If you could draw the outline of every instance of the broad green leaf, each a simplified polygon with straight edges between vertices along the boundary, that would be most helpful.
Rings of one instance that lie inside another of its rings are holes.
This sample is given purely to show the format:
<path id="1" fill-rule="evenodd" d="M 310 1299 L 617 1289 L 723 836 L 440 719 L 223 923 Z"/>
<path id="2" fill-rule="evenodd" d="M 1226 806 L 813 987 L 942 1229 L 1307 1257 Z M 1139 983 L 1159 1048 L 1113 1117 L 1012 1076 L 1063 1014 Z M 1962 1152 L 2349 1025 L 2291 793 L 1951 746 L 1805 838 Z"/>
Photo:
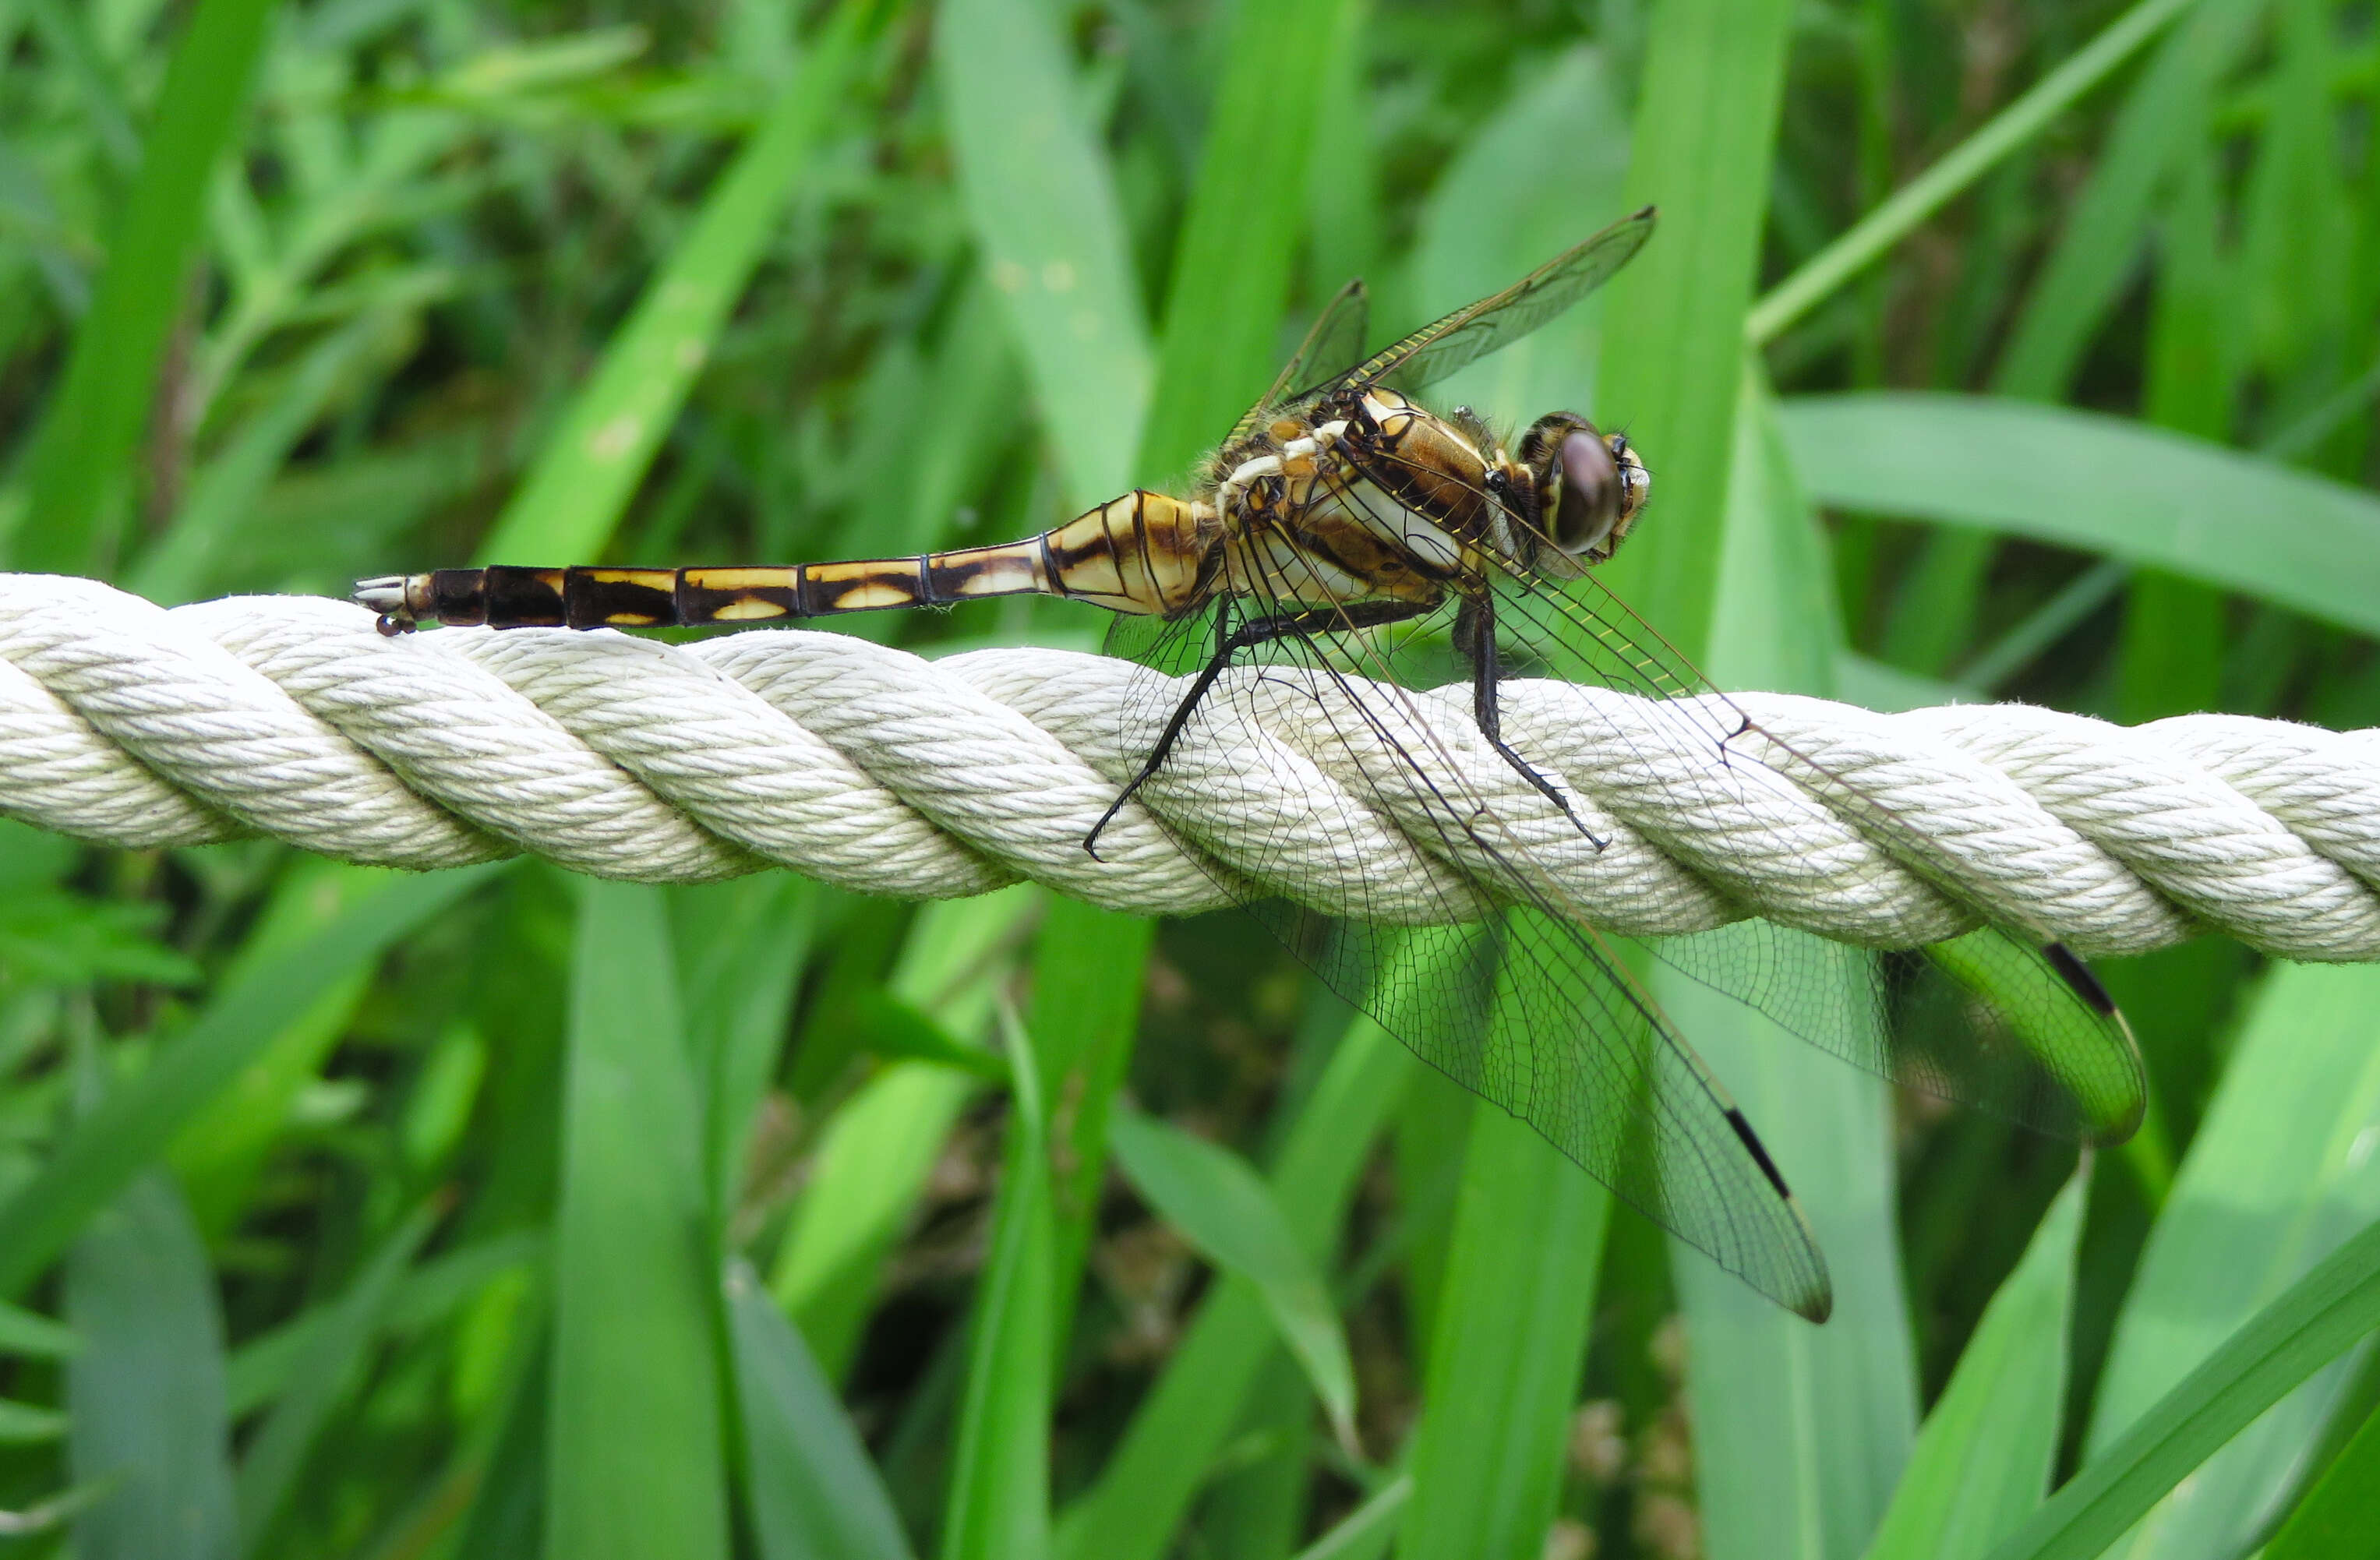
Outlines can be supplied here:
<path id="1" fill-rule="evenodd" d="M 2126 559 L 2258 597 L 2367 633 L 2380 632 L 2380 497 L 2275 463 L 2105 415 L 1952 393 L 1882 393 L 1790 398 L 1780 407 L 1785 434 L 1803 485 L 1815 501 L 1833 506 L 1982 527 Z"/>
<path id="2" fill-rule="evenodd" d="M 2059 1438 L 2074 1285 L 2074 1257 L 2088 1182 L 2087 1166 L 2070 1179 L 2037 1227 L 2022 1260 L 1998 1288 L 1961 1355 L 1950 1382 L 1925 1419 L 1899 1486 L 1865 1554 L 1866 1560 L 1975 1560 L 2040 1505 L 2047 1493 Z"/>
<path id="3" fill-rule="evenodd" d="M 242 1554 L 255 1554 L 295 1485 L 309 1453 L 333 1410 L 352 1387 L 394 1292 L 436 1222 L 441 1208 L 434 1202 L 416 1209 L 384 1240 L 345 1295 L 331 1304 L 295 1363 L 288 1390 L 249 1442 L 237 1472 L 235 1492 Z"/>
<path id="4" fill-rule="evenodd" d="M 2023 1528 L 1992 1551 L 1986 1560 L 2082 1560 L 2110 1553 L 2121 1534 L 2220 1449 L 2301 1384 L 2380 1325 L 2380 1224 L 2374 1224 L 2341 1245 L 2229 1336 L 2184 1378 L 2104 1446 Z"/>
<path id="5" fill-rule="evenodd" d="M 1879 1079 L 1842 1064 L 1758 1014 L 1662 966 L 1654 972 L 1654 990 L 1730 1091 L 1800 1200 L 1832 1273 L 1836 1306 L 1828 1322 L 1816 1328 L 1762 1298 L 1696 1252 L 1676 1245 L 1673 1267 L 1687 1324 L 1696 1475 L 1707 1553 L 1717 1560 L 1841 1560 L 1864 1549 L 1900 1480 L 1917 1428 L 1916 1386 L 1899 1251 L 1888 1088 Z M 1858 999 L 1846 999 L 1840 1011 L 1864 1012 Z M 1845 966 L 1834 978 L 1857 979 L 1856 966 Z"/>
<path id="6" fill-rule="evenodd" d="M 554 1560 L 666 1555 L 681 1560 L 724 1559 L 730 1546 L 715 1326 L 716 1293 L 701 1138 L 662 895 L 650 887 L 587 880 L 573 960 L 562 1183 L 554 1248 L 555 1331 L 547 1452 L 544 1553 Z"/>
<path id="7" fill-rule="evenodd" d="M 1098 1481 L 1059 1523 L 1057 1553 L 1067 1560 L 1159 1560 L 1167 1551 L 1186 1511 L 1240 1418 L 1257 1373 L 1279 1344 L 1273 1324 L 1254 1285 L 1229 1276 L 1204 1301 L 1154 1388 L 1147 1395 Z M 1417 1067 L 1404 1048 L 1369 1020 L 1352 1022 L 1312 1095 L 1300 1114 L 1268 1179 L 1303 1249 L 1318 1263 L 1328 1256 L 1364 1163 L 1398 1093 Z"/>
<path id="8" fill-rule="evenodd" d="M 1609 584 L 1690 659 L 1704 653 L 1714 614 L 1714 567 L 1722 538 L 1742 368 L 1744 321 L 1757 270 L 1791 9 L 1783 0 L 1665 0 L 1649 25 L 1623 208 L 1657 202 L 1661 225 L 1644 251 L 1607 289 L 1596 410 L 1604 421 L 1625 426 L 1660 478 L 1662 545 L 1624 550 L 1604 567 Z"/>
<path id="9" fill-rule="evenodd" d="M 1109 1137 L 1119 1166 L 1143 1197 L 1198 1251 L 1220 1267 L 1256 1285 L 1288 1347 L 1303 1367 L 1343 1443 L 1354 1445 L 1354 1380 L 1345 1336 L 1319 1270 L 1297 1243 L 1281 1211 L 1256 1172 L 1236 1155 L 1128 1108 L 1112 1116 Z"/>
<path id="10" fill-rule="evenodd" d="M 202 0 L 190 12 L 156 100 L 137 173 L 110 224 L 106 260 L 29 457 L 30 512 L 9 542 L 12 566 L 30 571 L 85 573 L 111 562 L 128 472 L 137 467 L 135 450 L 156 393 L 158 369 L 176 318 L 192 298 L 186 284 L 203 236 L 204 196 L 218 161 L 234 145 L 277 6 L 276 0 Z"/>
<path id="11" fill-rule="evenodd" d="M 2380 1554 L 2380 1412 L 2374 1412 L 2302 1498 L 2281 1529 L 2264 1548 L 2264 1560 L 2371 1560 Z"/>
<path id="12" fill-rule="evenodd" d="M 1103 501 L 1128 487 L 1152 381 L 1151 350 L 1123 218 L 1103 151 L 1083 116 L 1055 10 L 989 0 L 952 0 L 938 9 L 934 30 L 936 79 L 955 157 L 958 186 L 994 286 L 1005 303 L 1069 503 L 1079 510 Z"/>
<path id="13" fill-rule="evenodd" d="M 1140 475 L 1152 481 L 1173 482 L 1198 452 L 1213 444 L 1270 382 L 1279 365 L 1278 327 L 1287 296 L 1294 253 L 1307 213 L 1307 184 L 1280 155 L 1282 148 L 1327 147 L 1332 139 L 1317 124 L 1325 80 L 1332 66 L 1327 44 L 1351 44 L 1340 20 L 1351 0 L 1243 0 L 1229 6 L 1223 72 L 1209 113 L 1208 135 L 1168 276 L 1158 377 L 1140 445 Z"/>
<path id="14" fill-rule="evenodd" d="M 741 1257 L 729 1262 L 722 1287 L 733 1356 L 743 1456 L 745 1507 L 760 1560 L 908 1560 L 911 1550 L 874 1465 L 830 1383 L 805 1344 Z"/>
<path id="15" fill-rule="evenodd" d="M 1411 1454 L 1414 1496 L 1399 1534 L 1398 1554 L 1412 1560 L 1453 1560 L 1466 1556 L 1536 1560 L 1556 1510 L 1611 1198 L 1532 1130 L 1492 1103 L 1475 1100 L 1449 1255 L 1430 1347 L 1424 1414 Z"/>
<path id="16" fill-rule="evenodd" d="M 196 1022 L 169 1043 L 141 1076 L 115 1087 L 72 1131 L 38 1173 L 0 1204 L 0 1295 L 18 1292 L 45 1267 L 93 1212 L 124 1188 L 253 1058 L 330 989 L 503 867 L 497 864 L 416 877 L 395 877 L 378 892 L 345 911 L 318 933 L 221 989 Z"/>
<path id="17" fill-rule="evenodd" d="M 2344 1239 L 2380 1215 L 2380 966 L 2278 965 L 2266 976 L 2151 1236 L 2119 1320 L 2091 1420 L 2085 1464 L 2099 1462 L 2188 1373 Z M 2223 1450 L 2111 1553 L 2121 1560 L 2186 1560 L 2237 1552 L 2274 1516 L 2344 1384 L 2345 1367 L 2325 1372 Z"/>
<path id="18" fill-rule="evenodd" d="M 676 888 L 671 897 L 674 945 L 680 949 L 689 1058 L 698 1082 L 713 1227 L 724 1240 L 743 1188 L 753 1118 L 779 1062 L 789 1024 L 795 989 L 811 944 L 819 891 L 817 885 L 787 874 L 768 872 L 721 883 Z"/>
<path id="19" fill-rule="evenodd" d="M 212 1273 L 195 1227 L 169 1177 L 153 1170 L 132 1182 L 113 1203 L 91 1219 L 66 1263 L 65 1310 L 85 1346 L 67 1366 L 68 1464 L 75 1482 L 106 1489 L 75 1521 L 76 1553 L 86 1560 L 218 1560 L 233 1552 L 236 1524 L 225 1398 L 223 1330 Z"/>
<path id="20" fill-rule="evenodd" d="M 941 1552 L 943 1560 L 1041 1560 L 1050 1554 L 1050 1416 L 1054 1382 L 1052 1266 L 1055 1255 L 1046 1123 L 1032 1042 L 1021 1024 L 1011 1020 L 1003 1024 L 1011 1070 L 1008 1139 L 989 1252 L 969 1323 L 966 1376 L 953 1451 L 953 1469 Z"/>
<path id="21" fill-rule="evenodd" d="M 841 0 L 820 37 L 760 127 L 718 179 L 694 224 L 650 282 L 481 549 L 482 561 L 534 564 L 595 559 L 612 535 L 751 275 L 794 184 L 844 99 L 879 0 Z"/>

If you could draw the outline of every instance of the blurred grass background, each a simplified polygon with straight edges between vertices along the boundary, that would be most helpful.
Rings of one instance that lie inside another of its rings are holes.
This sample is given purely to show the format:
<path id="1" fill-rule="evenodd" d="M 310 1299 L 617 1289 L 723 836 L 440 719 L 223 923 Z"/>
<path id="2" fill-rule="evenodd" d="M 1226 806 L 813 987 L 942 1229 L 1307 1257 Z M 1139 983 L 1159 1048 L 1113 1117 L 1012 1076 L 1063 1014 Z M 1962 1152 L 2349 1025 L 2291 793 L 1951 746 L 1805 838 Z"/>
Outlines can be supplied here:
<path id="1" fill-rule="evenodd" d="M 1679 1006 L 1801 1187 L 1836 1268 L 1838 1317 L 1814 1332 L 1666 1243 L 1531 1136 L 1421 1070 L 1233 916 L 1152 926 L 1025 889 L 926 907 L 856 899 L 780 874 L 676 890 L 589 883 L 532 862 L 407 880 L 251 843 L 140 855 L 0 826 L 0 1545 L 78 1556 L 1031 1556 L 1793 1557 L 2380 1554 L 2379 1260 L 2380 971 L 2274 966 L 2216 938 L 2105 968 L 2143 1034 L 2155 1099 L 2142 1139 L 2097 1164 Z M 2131 721 L 2194 709 L 2380 725 L 2380 504 L 2372 494 L 2380 357 L 2380 15 L 2362 0 L 1153 0 L 528 5 L 517 0 L 0 0 L 0 562 L 107 576 L 166 603 L 455 562 L 786 561 L 1022 536 L 1133 483 L 1178 480 L 1346 275 L 1368 276 L 1384 333 L 1485 292 L 1645 200 L 1663 230 L 1608 297 L 1447 388 L 1505 419 L 1570 405 L 1632 430 L 1661 482 L 1621 588 L 1724 681 L 1900 705 L 2014 696 Z M 1099 613 L 1014 601 L 836 624 L 930 653 L 996 642 L 1095 643 Z"/>

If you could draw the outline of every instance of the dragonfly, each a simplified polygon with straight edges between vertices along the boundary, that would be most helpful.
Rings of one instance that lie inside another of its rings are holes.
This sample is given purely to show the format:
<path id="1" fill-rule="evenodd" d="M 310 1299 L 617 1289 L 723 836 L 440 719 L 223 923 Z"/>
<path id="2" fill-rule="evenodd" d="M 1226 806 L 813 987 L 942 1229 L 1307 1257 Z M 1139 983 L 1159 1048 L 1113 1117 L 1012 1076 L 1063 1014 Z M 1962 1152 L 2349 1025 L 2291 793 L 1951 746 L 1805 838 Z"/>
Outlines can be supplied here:
<path id="1" fill-rule="evenodd" d="M 1334 989 L 1449 1077 L 1517 1116 L 1622 1199 L 1779 1304 L 1821 1322 L 1833 1304 L 1826 1261 L 1777 1161 L 1656 995 L 1664 971 L 1724 995 L 1834 1055 L 1886 1078 L 2069 1138 L 2117 1143 L 2137 1127 L 2146 1100 L 2140 1057 L 2122 1015 L 2084 962 L 2040 932 L 1976 914 L 1880 916 L 1858 945 L 1750 913 L 1689 875 L 1623 913 L 1597 913 L 1584 889 L 1620 832 L 1608 813 L 1566 789 L 1530 747 L 1558 732 L 1611 731 L 1614 695 L 1652 713 L 1626 740 L 1670 803 L 1726 810 L 1790 782 L 1885 843 L 1810 867 L 1860 884 L 1914 865 L 1913 829 L 1756 721 L 1601 585 L 1595 573 L 1638 528 L 1653 482 L 1632 441 L 1572 411 L 1548 413 L 1509 440 L 1466 406 L 1435 410 L 1415 397 L 1430 384 L 1539 328 L 1594 292 L 1640 251 L 1657 224 L 1649 207 L 1607 227 L 1515 283 L 1366 356 L 1367 296 L 1357 281 L 1330 299 L 1266 394 L 1240 418 L 1184 494 L 1136 489 L 1034 538 L 907 557 L 763 566 L 452 569 L 359 581 L 356 596 L 392 635 L 426 622 L 497 628 L 755 624 L 1031 594 L 1087 601 L 1117 614 L 1108 647 L 1138 664 L 1121 704 L 1125 753 L 1144 755 L 1083 848 L 1148 787 L 1218 781 L 1184 757 L 1244 728 L 1294 729 L 1342 780 L 1343 815 L 1323 820 L 1334 892 L 1283 879 L 1288 828 L 1312 860 L 1312 819 L 1200 842 L 1230 865 L 1217 880 Z M 1370 850 L 1385 816 L 1427 847 L 1431 869 L 1393 894 L 1374 889 Z M 1254 793 L 1304 783 L 1284 759 L 1227 781 Z"/>

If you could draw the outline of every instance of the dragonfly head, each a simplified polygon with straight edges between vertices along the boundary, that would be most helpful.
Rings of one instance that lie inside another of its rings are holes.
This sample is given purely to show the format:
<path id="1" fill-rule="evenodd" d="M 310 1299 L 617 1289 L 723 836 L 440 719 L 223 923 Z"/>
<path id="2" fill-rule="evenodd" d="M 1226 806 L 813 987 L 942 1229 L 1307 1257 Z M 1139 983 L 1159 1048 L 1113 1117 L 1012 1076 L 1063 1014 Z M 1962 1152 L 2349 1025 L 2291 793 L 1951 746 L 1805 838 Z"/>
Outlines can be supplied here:
<path id="1" fill-rule="evenodd" d="M 1626 536 L 1649 494 L 1650 475 L 1623 434 L 1601 434 L 1584 417 L 1564 411 L 1541 417 L 1521 439 L 1518 458 L 1530 474 L 1538 507 L 1537 525 L 1559 549 L 1587 565 L 1597 564 L 1612 554 Z"/>

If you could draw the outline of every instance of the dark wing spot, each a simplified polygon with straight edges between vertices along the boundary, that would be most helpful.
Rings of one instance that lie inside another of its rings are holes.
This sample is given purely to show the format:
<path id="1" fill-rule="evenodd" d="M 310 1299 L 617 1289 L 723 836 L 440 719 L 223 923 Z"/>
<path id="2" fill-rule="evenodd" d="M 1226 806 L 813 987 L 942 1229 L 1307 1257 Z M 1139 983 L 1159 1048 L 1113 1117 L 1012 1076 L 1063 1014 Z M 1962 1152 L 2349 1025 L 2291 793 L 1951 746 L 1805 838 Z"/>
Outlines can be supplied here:
<path id="1" fill-rule="evenodd" d="M 1779 1195 L 1790 1201 L 1791 1193 L 1767 1150 L 1739 1109 L 1730 1106 L 1726 1113 L 1729 1123 Z"/>
<path id="2" fill-rule="evenodd" d="M 2094 1009 L 2104 1015 L 2113 1015 L 2117 1010 L 2117 1005 L 2109 993 L 2090 967 L 2058 941 L 2044 944 L 2043 953 L 2051 965 L 2075 992 Z"/>

